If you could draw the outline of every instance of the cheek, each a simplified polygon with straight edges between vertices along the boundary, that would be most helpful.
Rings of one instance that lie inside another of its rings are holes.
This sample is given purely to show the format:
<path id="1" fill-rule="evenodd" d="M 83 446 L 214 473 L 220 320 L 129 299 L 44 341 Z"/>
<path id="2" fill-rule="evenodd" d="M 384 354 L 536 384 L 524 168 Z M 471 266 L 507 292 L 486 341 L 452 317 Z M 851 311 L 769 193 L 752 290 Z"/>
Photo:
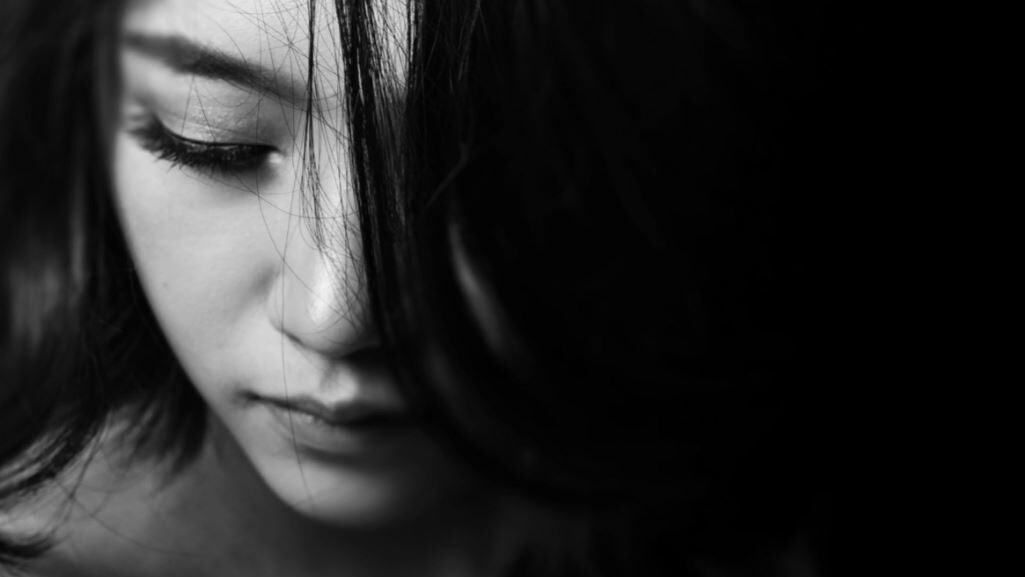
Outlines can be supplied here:
<path id="1" fill-rule="evenodd" d="M 274 269 L 273 259 L 267 258 L 268 230 L 258 214 L 258 197 L 241 190 L 234 190 L 192 173 L 168 166 L 132 144 L 127 136 L 121 136 L 115 150 L 115 194 L 121 223 L 138 274 L 149 302 L 171 344 L 190 373 L 210 371 L 218 355 L 237 334 L 253 311 L 257 310 Z"/>

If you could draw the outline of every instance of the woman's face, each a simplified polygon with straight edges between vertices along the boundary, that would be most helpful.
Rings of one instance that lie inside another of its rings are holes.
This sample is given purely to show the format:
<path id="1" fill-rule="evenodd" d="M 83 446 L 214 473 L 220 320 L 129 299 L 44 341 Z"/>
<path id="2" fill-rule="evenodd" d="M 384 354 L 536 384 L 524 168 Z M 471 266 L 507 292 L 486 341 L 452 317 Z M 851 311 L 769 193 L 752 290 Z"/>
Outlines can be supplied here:
<path id="1" fill-rule="evenodd" d="M 380 358 L 376 331 L 367 312 L 353 199 L 349 183 L 338 23 L 331 2 L 314 2 L 313 76 L 309 77 L 311 14 L 306 0 L 129 0 L 126 11 L 122 49 L 123 101 L 114 157 L 116 196 L 124 229 L 147 296 L 172 347 L 201 395 L 274 493 L 298 512 L 337 525 L 386 524 L 458 492 L 463 476 L 421 433 L 409 426 L 391 374 Z M 399 18 L 392 18 L 387 37 L 403 38 Z"/>

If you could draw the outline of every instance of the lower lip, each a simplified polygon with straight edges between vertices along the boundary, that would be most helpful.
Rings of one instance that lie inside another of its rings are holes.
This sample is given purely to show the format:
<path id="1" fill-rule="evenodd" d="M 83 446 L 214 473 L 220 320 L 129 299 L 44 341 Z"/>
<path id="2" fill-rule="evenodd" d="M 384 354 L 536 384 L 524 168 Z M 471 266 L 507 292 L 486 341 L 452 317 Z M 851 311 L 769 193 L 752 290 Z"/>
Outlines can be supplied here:
<path id="1" fill-rule="evenodd" d="M 360 423 L 348 424 L 339 424 L 326 422 L 301 411 L 294 410 L 272 403 L 263 403 L 283 437 L 288 441 L 290 448 L 311 456 L 328 457 L 343 457 L 380 452 L 393 443 L 403 434 L 411 430 L 410 420 L 399 417 L 393 417 Z"/>

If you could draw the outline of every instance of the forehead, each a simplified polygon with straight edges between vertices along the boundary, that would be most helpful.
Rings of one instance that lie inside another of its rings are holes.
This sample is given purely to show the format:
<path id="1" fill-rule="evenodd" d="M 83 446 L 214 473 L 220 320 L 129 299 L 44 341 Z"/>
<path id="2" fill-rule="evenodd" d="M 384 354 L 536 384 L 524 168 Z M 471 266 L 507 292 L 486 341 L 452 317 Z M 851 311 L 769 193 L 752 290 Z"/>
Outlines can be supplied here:
<path id="1" fill-rule="evenodd" d="M 282 63 L 287 63 L 289 59 L 307 55 L 312 31 L 319 41 L 314 47 L 318 51 L 337 45 L 337 21 L 332 3 L 325 0 L 128 0 L 126 7 L 124 25 L 126 29 L 156 34 L 179 34 L 230 53 L 251 58 L 264 57 L 268 59 L 279 57 Z"/>
<path id="2" fill-rule="evenodd" d="M 306 85 L 308 77 L 314 81 L 315 97 L 321 101 L 342 95 L 342 59 L 339 26 L 335 5 L 332 0 L 129 0 L 126 6 L 123 29 L 130 34 L 142 34 L 153 37 L 181 37 L 201 46 L 272 71 L 279 76 L 293 79 L 295 85 Z M 370 3 L 374 11 L 374 22 L 381 33 L 383 66 L 400 84 L 405 71 L 406 0 L 376 0 Z"/>

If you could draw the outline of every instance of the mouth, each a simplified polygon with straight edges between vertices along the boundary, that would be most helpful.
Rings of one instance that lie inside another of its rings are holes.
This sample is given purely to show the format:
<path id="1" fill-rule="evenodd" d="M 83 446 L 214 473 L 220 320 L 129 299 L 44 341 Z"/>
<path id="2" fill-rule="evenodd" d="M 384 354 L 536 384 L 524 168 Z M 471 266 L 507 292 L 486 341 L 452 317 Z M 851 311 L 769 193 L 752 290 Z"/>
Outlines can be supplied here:
<path id="1" fill-rule="evenodd" d="M 309 396 L 291 396 L 286 398 L 251 395 L 251 400 L 267 410 L 277 427 L 279 433 L 286 439 L 293 449 L 315 456 L 340 456 L 360 454 L 380 449 L 384 440 L 411 429 L 413 425 L 412 416 L 401 408 L 355 400 L 333 403 L 328 403 Z"/>
<path id="2" fill-rule="evenodd" d="M 256 396 L 257 400 L 278 410 L 286 412 L 297 418 L 314 421 L 327 426 L 346 428 L 363 428 L 403 419 L 405 413 L 400 409 L 371 404 L 367 402 L 349 401 L 331 404 L 306 396 L 282 398 Z"/>

